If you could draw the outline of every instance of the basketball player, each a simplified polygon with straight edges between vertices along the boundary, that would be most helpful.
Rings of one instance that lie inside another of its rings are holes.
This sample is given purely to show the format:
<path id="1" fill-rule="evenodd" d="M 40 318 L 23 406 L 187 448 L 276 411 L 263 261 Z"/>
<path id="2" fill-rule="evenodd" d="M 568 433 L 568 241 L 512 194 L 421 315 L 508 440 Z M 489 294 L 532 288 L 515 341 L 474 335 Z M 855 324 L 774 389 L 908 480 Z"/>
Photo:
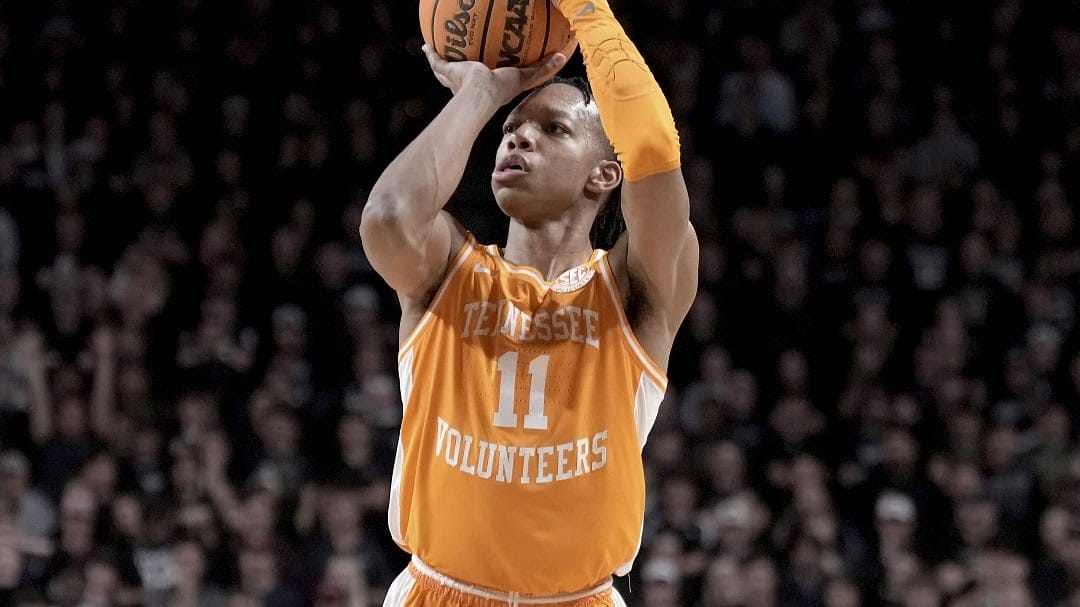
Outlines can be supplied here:
<path id="1" fill-rule="evenodd" d="M 653 76 L 604 1 L 562 0 L 558 8 L 569 20 L 584 57 L 591 89 L 550 82 L 530 93 L 506 117 L 491 179 L 494 198 L 511 222 L 505 246 L 482 245 L 442 209 L 460 182 L 472 142 L 500 107 L 559 70 L 566 57 L 559 53 L 531 67 L 490 69 L 477 62 L 447 62 L 425 48 L 434 76 L 454 94 L 434 120 L 388 167 L 372 189 L 359 230 L 370 262 L 398 295 L 402 307 L 399 366 L 404 412 L 392 483 L 389 522 L 394 540 L 414 557 L 391 587 L 384 605 L 624 605 L 611 586 L 611 574 L 626 575 L 640 545 L 645 499 L 641 452 L 666 386 L 665 370 L 674 336 L 695 296 L 698 255 L 672 114 Z M 620 201 L 627 229 L 609 251 L 592 249 L 589 229 L 600 209 L 623 181 Z"/>

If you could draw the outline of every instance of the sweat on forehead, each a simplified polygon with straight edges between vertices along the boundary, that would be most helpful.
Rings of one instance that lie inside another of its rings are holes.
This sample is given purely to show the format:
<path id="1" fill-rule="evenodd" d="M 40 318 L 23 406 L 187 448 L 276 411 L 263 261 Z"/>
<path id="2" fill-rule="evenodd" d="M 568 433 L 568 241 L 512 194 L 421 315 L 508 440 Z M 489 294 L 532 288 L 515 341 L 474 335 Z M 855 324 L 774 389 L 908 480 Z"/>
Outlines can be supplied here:
<path id="1" fill-rule="evenodd" d="M 582 79 L 555 78 L 540 85 L 528 93 L 512 110 L 511 116 L 523 111 L 530 111 L 534 102 L 544 105 L 554 102 L 562 106 L 553 109 L 558 112 L 568 112 L 582 121 L 601 148 L 601 154 L 605 159 L 615 160 L 615 154 L 603 128 L 597 107 L 588 84 Z"/>
<path id="2" fill-rule="evenodd" d="M 537 91 L 551 85 L 565 85 L 573 88 L 579 91 L 586 103 L 591 103 L 593 100 L 593 95 L 591 87 L 588 81 L 579 77 L 564 77 L 556 76 L 537 86 L 533 91 Z"/>
<path id="3" fill-rule="evenodd" d="M 597 113 L 596 106 L 588 92 L 573 84 L 561 81 L 551 80 L 533 89 L 520 101 L 514 109 L 515 112 L 537 101 L 540 97 L 545 101 L 556 99 L 563 104 L 567 105 L 572 112 L 577 109 L 584 110 L 592 115 Z"/>

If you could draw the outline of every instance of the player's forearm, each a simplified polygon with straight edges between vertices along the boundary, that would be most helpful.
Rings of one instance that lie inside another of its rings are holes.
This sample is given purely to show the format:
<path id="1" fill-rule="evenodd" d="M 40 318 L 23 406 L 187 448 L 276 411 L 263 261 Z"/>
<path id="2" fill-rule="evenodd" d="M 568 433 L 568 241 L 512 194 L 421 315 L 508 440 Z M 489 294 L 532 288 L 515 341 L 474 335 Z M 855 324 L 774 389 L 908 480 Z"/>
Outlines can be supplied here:
<path id="1" fill-rule="evenodd" d="M 365 214 L 376 212 L 382 217 L 417 226 L 431 222 L 446 204 L 461 181 L 471 149 L 477 136 L 499 107 L 483 84 L 465 83 L 431 123 L 395 158 L 378 179 L 371 192 Z"/>
<path id="2" fill-rule="evenodd" d="M 558 10 L 570 21 L 573 34 L 578 41 L 605 130 L 622 163 L 627 180 L 632 181 L 680 167 L 679 140 L 670 108 L 659 86 L 640 53 L 615 18 L 606 0 L 560 0 L 557 4 Z"/>

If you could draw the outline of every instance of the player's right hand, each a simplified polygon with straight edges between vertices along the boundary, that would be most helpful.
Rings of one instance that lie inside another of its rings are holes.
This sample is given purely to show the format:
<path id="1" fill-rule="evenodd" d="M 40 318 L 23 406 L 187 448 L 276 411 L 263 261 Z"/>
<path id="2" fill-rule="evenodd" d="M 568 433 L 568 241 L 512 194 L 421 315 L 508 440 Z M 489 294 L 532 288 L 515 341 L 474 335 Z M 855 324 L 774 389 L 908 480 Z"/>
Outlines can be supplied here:
<path id="1" fill-rule="evenodd" d="M 483 88 L 499 106 L 506 104 L 522 92 L 545 81 L 559 71 L 575 48 L 577 42 L 573 42 L 567 49 L 553 53 L 528 66 L 522 67 L 503 67 L 492 69 L 480 62 L 470 61 L 447 61 L 440 56 L 428 45 L 423 45 L 423 51 L 437 80 L 455 94 L 465 86 L 478 86 Z"/>

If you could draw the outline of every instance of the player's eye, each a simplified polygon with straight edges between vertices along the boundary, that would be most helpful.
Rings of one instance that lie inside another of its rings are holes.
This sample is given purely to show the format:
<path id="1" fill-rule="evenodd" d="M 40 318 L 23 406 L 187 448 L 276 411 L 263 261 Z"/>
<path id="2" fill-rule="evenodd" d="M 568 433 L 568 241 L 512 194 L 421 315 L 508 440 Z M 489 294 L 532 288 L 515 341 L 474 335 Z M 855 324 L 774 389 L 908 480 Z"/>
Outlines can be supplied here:
<path id="1" fill-rule="evenodd" d="M 568 134 L 569 132 L 566 127 L 559 123 L 550 123 L 547 128 L 548 132 L 555 134 Z"/>
<path id="2" fill-rule="evenodd" d="M 509 134 L 513 132 L 515 127 L 512 123 L 505 123 L 502 130 L 504 134 Z"/>

